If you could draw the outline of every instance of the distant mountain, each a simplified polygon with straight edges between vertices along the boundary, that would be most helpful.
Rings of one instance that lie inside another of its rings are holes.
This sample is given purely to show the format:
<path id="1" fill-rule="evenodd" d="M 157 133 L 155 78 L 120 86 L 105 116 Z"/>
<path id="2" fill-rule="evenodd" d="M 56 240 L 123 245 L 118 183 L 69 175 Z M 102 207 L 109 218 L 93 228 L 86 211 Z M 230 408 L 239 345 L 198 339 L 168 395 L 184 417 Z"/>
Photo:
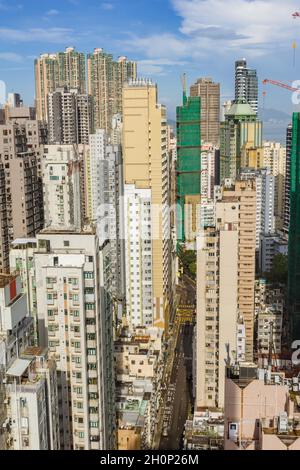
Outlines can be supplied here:
<path id="1" fill-rule="evenodd" d="M 266 109 L 258 108 L 258 113 L 259 119 L 263 121 L 263 139 L 267 140 L 280 142 L 282 145 L 286 145 L 286 129 L 289 123 L 291 122 L 292 116 L 285 112 L 280 110 L 272 109 Z M 173 128 L 176 134 L 176 121 L 173 119 L 168 119 L 168 124 Z"/>
<path id="2" fill-rule="evenodd" d="M 286 123 L 288 124 L 291 120 L 291 115 L 283 111 L 278 110 L 274 109 L 266 109 L 258 108 L 258 112 L 259 118 L 265 122 L 269 122 L 280 123 L 278 122 Z"/>
<path id="3" fill-rule="evenodd" d="M 258 113 L 259 119 L 263 120 L 263 139 L 267 140 L 280 142 L 282 145 L 286 145 L 286 129 L 289 123 L 291 122 L 292 116 L 287 113 L 286 112 L 274 109 L 265 109 L 259 108 Z"/>

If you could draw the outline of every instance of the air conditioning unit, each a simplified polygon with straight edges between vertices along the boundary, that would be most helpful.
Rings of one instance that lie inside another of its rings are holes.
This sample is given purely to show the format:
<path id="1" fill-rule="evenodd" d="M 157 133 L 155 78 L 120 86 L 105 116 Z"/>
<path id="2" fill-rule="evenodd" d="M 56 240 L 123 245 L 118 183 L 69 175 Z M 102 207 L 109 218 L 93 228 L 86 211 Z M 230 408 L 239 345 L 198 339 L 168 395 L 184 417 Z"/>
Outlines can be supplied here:
<path id="1" fill-rule="evenodd" d="M 229 439 L 235 442 L 239 441 L 238 440 L 239 424 L 240 423 L 234 422 L 230 422 L 228 425 L 228 427 Z"/>
<path id="2" fill-rule="evenodd" d="M 287 433 L 288 431 L 288 417 L 287 412 L 282 412 L 284 413 L 280 413 L 278 421 L 278 432 L 281 433 Z"/>

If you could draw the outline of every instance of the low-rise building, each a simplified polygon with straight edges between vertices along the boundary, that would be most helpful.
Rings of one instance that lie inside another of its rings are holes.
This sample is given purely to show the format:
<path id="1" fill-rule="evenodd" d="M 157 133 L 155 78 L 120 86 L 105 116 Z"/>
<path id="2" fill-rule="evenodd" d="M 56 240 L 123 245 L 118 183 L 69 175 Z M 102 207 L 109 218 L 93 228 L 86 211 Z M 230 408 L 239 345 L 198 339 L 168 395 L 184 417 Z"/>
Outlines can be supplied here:
<path id="1" fill-rule="evenodd" d="M 225 450 L 300 450 L 300 400 L 300 389 L 299 376 L 288 379 L 283 372 L 273 372 L 269 369 L 259 369 L 254 363 L 244 363 L 227 367 L 225 383 L 225 406 L 224 410 L 225 424 L 224 434 Z"/>
<path id="2" fill-rule="evenodd" d="M 186 421 L 184 435 L 184 450 L 223 450 L 224 444 L 224 417 L 222 413 L 218 411 L 209 410 L 204 410 L 202 411 L 196 411 L 192 419 Z"/>
<path id="3" fill-rule="evenodd" d="M 162 329 L 141 327 L 135 329 L 132 333 L 129 329 L 124 328 L 115 344 L 115 359 L 117 386 L 116 398 L 118 433 L 118 448 L 130 450 L 145 448 L 151 448 L 160 400 L 160 389 L 163 371 L 162 352 Z"/>

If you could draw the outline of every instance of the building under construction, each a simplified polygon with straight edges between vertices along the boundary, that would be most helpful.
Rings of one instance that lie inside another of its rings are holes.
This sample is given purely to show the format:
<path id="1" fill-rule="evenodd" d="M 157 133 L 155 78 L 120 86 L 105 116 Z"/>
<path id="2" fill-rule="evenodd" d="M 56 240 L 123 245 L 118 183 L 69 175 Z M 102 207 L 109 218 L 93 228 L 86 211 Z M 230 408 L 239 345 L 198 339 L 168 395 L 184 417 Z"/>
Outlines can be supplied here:
<path id="1" fill-rule="evenodd" d="M 201 97 L 187 97 L 184 89 L 183 98 L 183 105 L 177 108 L 177 212 L 177 237 L 179 242 L 193 241 L 192 233 L 195 236 L 197 229 L 197 206 L 200 202 L 201 188 L 201 131 L 200 127 L 201 121 Z"/>

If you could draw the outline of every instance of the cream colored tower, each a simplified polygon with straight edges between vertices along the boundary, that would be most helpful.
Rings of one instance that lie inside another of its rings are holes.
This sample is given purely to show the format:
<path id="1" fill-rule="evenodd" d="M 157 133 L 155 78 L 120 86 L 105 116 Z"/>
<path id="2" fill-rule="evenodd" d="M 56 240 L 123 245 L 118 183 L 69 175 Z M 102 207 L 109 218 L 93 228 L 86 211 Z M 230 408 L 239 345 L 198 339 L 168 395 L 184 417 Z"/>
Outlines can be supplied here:
<path id="1" fill-rule="evenodd" d="M 197 241 L 197 296 L 196 357 L 196 407 L 224 408 L 225 365 L 228 358 L 237 360 L 241 359 L 252 360 L 253 354 L 254 314 L 255 304 L 254 295 L 255 273 L 256 211 L 256 193 L 254 180 L 248 181 L 237 181 L 234 186 L 223 187 L 222 198 L 216 202 L 215 214 L 215 227 L 208 228 L 199 235 Z"/>
<path id="2" fill-rule="evenodd" d="M 233 187 L 224 189 L 223 194 L 223 201 L 238 200 L 240 208 L 239 227 L 238 278 L 238 307 L 240 315 L 244 320 L 246 332 L 246 360 L 249 361 L 253 360 L 254 315 L 255 305 L 254 293 L 255 281 L 255 259 L 256 237 L 256 193 L 255 180 L 237 181 Z"/>
<path id="3" fill-rule="evenodd" d="M 123 152 L 125 189 L 124 193 L 125 207 L 125 236 L 127 296 L 127 320 L 135 326 L 152 325 L 167 329 L 169 313 L 169 290 L 168 292 L 170 246 L 168 204 L 169 181 L 168 174 L 168 160 L 166 134 L 166 109 L 157 103 L 157 87 L 150 82 L 142 80 L 138 80 L 124 86 L 123 95 Z M 152 297 L 152 304 L 148 305 Z M 135 215 L 139 212 L 140 218 Z M 148 296 L 148 304 L 145 303 Z"/>
<path id="4" fill-rule="evenodd" d="M 37 120 L 48 121 L 48 94 L 59 87 L 67 86 L 71 88 L 77 89 L 80 94 L 84 94 L 86 92 L 85 63 L 85 55 L 76 51 L 71 46 L 63 52 L 52 54 L 42 54 L 39 58 L 35 60 L 35 74 L 36 100 Z"/>
<path id="5" fill-rule="evenodd" d="M 113 116 L 122 111 L 122 94 L 123 84 L 130 79 L 136 79 L 136 63 L 128 61 L 126 57 L 120 57 L 116 62 L 112 55 L 105 52 L 100 48 L 96 48 L 93 53 L 87 55 L 88 85 L 88 93 L 93 97 L 95 117 L 95 129 L 103 129 L 107 132 L 111 129 Z"/>
<path id="6" fill-rule="evenodd" d="M 229 201 L 216 203 L 217 221 L 216 226 L 205 230 L 197 237 L 197 311 L 196 334 L 196 407 L 220 408 L 224 407 L 224 395 L 225 363 L 227 356 L 227 345 L 229 345 L 229 351 L 236 350 L 237 340 L 238 296 L 238 246 L 239 242 L 238 235 L 239 205 L 238 200 L 233 198 Z"/>

